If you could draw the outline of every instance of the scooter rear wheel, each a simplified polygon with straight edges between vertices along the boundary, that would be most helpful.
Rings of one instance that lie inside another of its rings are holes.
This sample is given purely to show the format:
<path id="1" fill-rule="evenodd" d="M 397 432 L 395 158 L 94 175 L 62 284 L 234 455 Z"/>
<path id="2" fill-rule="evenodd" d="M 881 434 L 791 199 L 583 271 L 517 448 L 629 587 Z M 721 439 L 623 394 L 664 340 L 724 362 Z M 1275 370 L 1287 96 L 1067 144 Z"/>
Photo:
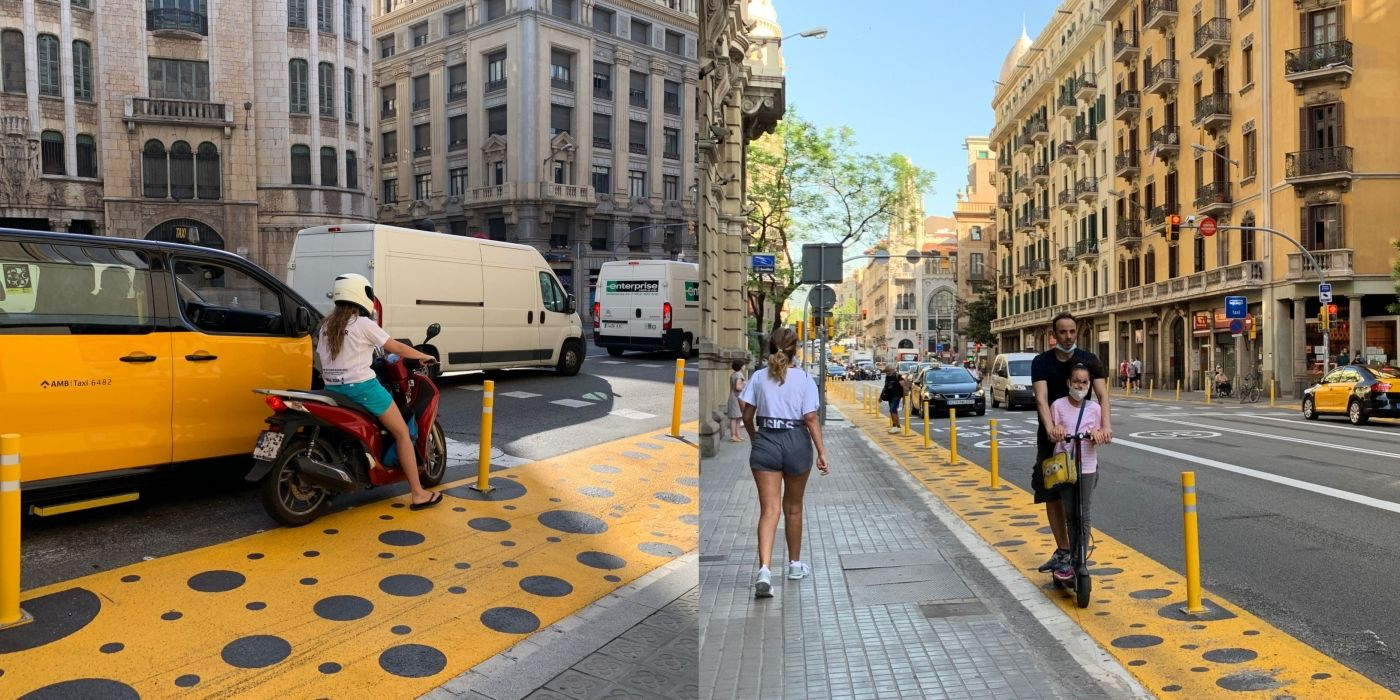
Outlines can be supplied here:
<path id="1" fill-rule="evenodd" d="M 429 435 L 426 458 L 420 466 L 420 479 L 424 488 L 430 488 L 438 485 L 444 480 L 447 464 L 447 448 L 443 431 L 439 423 L 434 421 Z"/>
<path id="2" fill-rule="evenodd" d="M 303 437 L 294 437 L 287 443 L 269 473 L 260 482 L 261 499 L 267 513 L 280 524 L 290 527 L 298 527 L 314 521 L 329 505 L 331 495 L 327 489 L 304 483 L 295 469 L 293 461 L 297 456 L 308 455 L 326 463 L 332 459 L 320 445 L 313 449 L 309 440 Z"/>

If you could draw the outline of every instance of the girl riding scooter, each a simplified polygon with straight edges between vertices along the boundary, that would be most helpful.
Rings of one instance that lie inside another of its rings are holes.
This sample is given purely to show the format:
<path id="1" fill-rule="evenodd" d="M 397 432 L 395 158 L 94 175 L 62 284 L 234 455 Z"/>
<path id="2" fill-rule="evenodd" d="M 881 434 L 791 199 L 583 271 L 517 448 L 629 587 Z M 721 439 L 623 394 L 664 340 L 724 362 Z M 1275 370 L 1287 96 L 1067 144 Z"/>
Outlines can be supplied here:
<path id="1" fill-rule="evenodd" d="M 411 510 L 420 510 L 439 504 L 443 498 L 441 493 L 428 491 L 422 487 L 413 440 L 403 416 L 395 406 L 389 393 L 378 380 L 371 366 L 376 347 L 410 360 L 432 363 L 435 358 L 394 339 L 371 319 L 374 307 L 372 287 L 366 278 L 357 274 L 342 274 L 335 279 L 331 295 L 336 307 L 324 320 L 318 332 L 317 352 L 325 389 L 345 396 L 370 410 L 395 439 L 400 467 L 411 488 Z"/>

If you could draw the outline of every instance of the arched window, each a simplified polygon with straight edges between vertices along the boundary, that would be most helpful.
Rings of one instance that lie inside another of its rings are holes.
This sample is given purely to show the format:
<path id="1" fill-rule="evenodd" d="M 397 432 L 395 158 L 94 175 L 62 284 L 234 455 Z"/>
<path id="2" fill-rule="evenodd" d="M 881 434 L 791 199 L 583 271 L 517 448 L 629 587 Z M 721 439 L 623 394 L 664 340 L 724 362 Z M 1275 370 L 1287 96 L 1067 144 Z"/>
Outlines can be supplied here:
<path id="1" fill-rule="evenodd" d="M 338 161 L 335 148 L 330 147 L 321 147 L 320 154 L 321 186 L 332 187 L 337 186 L 338 178 L 337 179 Z"/>
<path id="2" fill-rule="evenodd" d="M 153 139 L 145 143 L 142 154 L 143 188 L 143 196 L 150 198 L 166 198 L 168 194 L 168 170 L 166 149 L 161 141 Z"/>
<path id="3" fill-rule="evenodd" d="M 56 97 L 61 97 L 61 85 L 60 81 L 61 71 L 60 46 L 58 37 L 48 34 L 40 34 L 37 39 L 38 78 L 40 95 Z"/>
<path id="4" fill-rule="evenodd" d="M 183 141 L 178 141 L 172 144 L 169 154 L 170 170 L 170 196 L 174 199 L 194 199 L 194 166 L 193 153 L 188 143 Z"/>
<path id="5" fill-rule="evenodd" d="M 25 94 L 26 90 L 25 59 L 25 44 L 23 32 L 12 29 L 0 30 L 0 69 L 3 73 L 3 81 L 0 85 L 0 89 L 10 93 Z"/>
<path id="6" fill-rule="evenodd" d="M 92 65 L 90 44 L 83 41 L 73 41 L 73 56 L 74 70 L 73 74 L 74 86 L 74 98 L 78 100 L 89 101 L 93 99 Z"/>
<path id="7" fill-rule="evenodd" d="M 349 189 L 358 189 L 357 157 L 355 151 L 346 151 L 345 158 L 345 165 L 346 171 L 345 186 Z"/>
<path id="8" fill-rule="evenodd" d="M 204 142 L 199 145 L 196 154 L 196 170 L 197 198 L 215 200 L 221 198 L 221 180 L 220 157 L 216 146 L 210 142 Z"/>
<path id="9" fill-rule="evenodd" d="M 97 170 L 95 140 L 90 134 L 78 134 L 76 138 L 77 172 L 77 177 L 97 177 Z"/>
<path id="10" fill-rule="evenodd" d="M 290 112 L 296 114 L 305 114 L 309 112 L 308 101 L 308 63 L 302 59 L 292 59 L 289 63 L 289 82 Z"/>
<path id="11" fill-rule="evenodd" d="M 292 184 L 301 184 L 308 185 L 312 184 L 310 150 L 308 146 L 299 144 L 291 146 L 291 174 Z"/>
<path id="12" fill-rule="evenodd" d="M 63 135 L 59 132 L 50 130 L 42 133 L 41 137 L 42 153 L 42 173 L 50 175 L 66 175 Z"/>
<path id="13" fill-rule="evenodd" d="M 334 102 L 335 73 L 333 64 L 321 61 L 318 65 L 318 84 L 319 112 L 322 117 L 335 117 Z"/>

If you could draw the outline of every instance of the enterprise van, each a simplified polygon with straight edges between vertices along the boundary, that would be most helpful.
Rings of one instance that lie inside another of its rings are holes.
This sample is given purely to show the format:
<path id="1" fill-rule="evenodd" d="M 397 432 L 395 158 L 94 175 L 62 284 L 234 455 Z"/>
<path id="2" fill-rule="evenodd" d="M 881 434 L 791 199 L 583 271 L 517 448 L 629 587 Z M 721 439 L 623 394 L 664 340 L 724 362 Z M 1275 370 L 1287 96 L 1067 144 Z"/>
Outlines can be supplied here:
<path id="1" fill-rule="evenodd" d="M 532 246 L 372 224 L 347 224 L 303 229 L 296 235 L 287 278 L 290 285 L 327 314 L 333 306 L 328 293 L 336 275 L 357 272 L 369 279 L 380 305 L 376 315 L 381 325 L 393 337 L 411 345 L 431 323 L 440 323 L 442 331 L 426 349 L 439 360 L 441 371 L 526 367 L 553 367 L 566 377 L 579 373 L 586 352 L 574 297 L 566 293 L 541 254 Z"/>
<path id="2" fill-rule="evenodd" d="M 992 368 L 986 379 L 988 397 L 993 408 L 1004 403 L 1009 410 L 1019 405 L 1036 406 L 1031 377 L 1031 365 L 1036 355 L 1032 353 L 1007 353 L 998 356 L 994 361 Z"/>
<path id="3" fill-rule="evenodd" d="M 320 318 L 311 304 L 263 269 L 236 255 L 203 247 L 110 237 L 0 229 L 0 396 L 0 432 L 21 434 L 23 493 L 32 513 L 48 515 L 138 499 L 139 494 L 129 479 L 162 467 L 219 457 L 249 454 L 269 409 L 252 390 L 260 387 L 311 388 L 313 371 L 312 331 Z"/>
<path id="4" fill-rule="evenodd" d="M 595 344 L 616 358 L 626 350 L 669 351 L 684 359 L 691 355 L 699 329 L 700 317 L 698 264 L 665 260 L 605 261 L 599 270 L 593 312 Z"/>

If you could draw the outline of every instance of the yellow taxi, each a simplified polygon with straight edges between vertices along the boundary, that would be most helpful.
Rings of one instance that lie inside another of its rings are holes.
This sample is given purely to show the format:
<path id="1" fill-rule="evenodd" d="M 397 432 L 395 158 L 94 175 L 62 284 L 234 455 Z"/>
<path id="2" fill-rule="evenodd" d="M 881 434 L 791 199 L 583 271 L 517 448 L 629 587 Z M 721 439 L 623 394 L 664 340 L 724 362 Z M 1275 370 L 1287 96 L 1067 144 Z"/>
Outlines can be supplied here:
<path id="1" fill-rule="evenodd" d="M 1306 419 L 1315 420 L 1324 414 L 1345 414 L 1353 425 L 1362 425 L 1373 417 L 1400 418 L 1400 370 L 1390 365 L 1374 364 L 1351 364 L 1333 368 L 1315 384 L 1304 391 L 1301 410 Z"/>
<path id="2" fill-rule="evenodd" d="M 203 247 L 107 237 L 0 229 L 0 395 L 0 433 L 19 433 L 22 439 L 22 490 L 32 512 L 47 515 L 137 498 L 125 479 L 160 468 L 250 452 L 268 411 L 254 387 L 310 388 L 314 369 L 311 332 L 320 318 L 311 305 L 268 272 L 236 255 Z"/>

